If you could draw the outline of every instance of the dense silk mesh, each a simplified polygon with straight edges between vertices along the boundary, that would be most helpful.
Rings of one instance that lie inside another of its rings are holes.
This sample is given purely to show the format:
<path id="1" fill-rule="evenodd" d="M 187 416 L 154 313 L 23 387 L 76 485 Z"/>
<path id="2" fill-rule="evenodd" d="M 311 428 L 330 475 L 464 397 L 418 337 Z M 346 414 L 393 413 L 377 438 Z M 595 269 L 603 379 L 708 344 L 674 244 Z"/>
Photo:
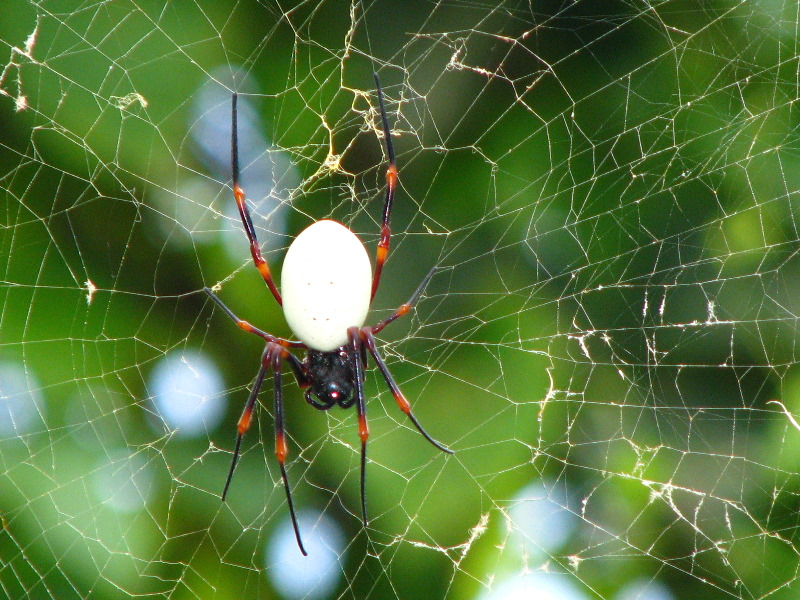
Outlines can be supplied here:
<path id="1" fill-rule="evenodd" d="M 798 597 L 800 457 L 798 339 L 800 139 L 800 8 L 790 1 L 524 2 L 254 1 L 4 0 L 0 24 L 0 596 L 11 598 L 615 599 L 770 599 Z M 292 335 L 252 261 L 230 187 L 230 97 L 238 90 L 242 176 L 257 234 L 275 275 L 294 236 L 315 220 L 336 218 L 360 237 L 374 261 L 387 166 L 372 72 L 380 73 L 399 171 L 389 259 L 367 322 L 378 322 L 409 297 L 432 267 L 439 267 L 415 309 L 380 333 L 379 348 L 425 429 L 456 453 L 448 457 L 426 442 L 400 410 L 371 362 L 365 381 L 370 435 L 367 470 L 368 528 L 361 524 L 358 429 L 354 410 L 318 411 L 306 404 L 288 369 L 284 374 L 289 477 L 309 557 L 298 556 L 274 451 L 272 378 L 268 375 L 225 504 L 219 498 L 231 461 L 237 422 L 259 367 L 263 341 L 239 329 L 202 291 L 210 286 L 238 316 L 279 337 Z"/>

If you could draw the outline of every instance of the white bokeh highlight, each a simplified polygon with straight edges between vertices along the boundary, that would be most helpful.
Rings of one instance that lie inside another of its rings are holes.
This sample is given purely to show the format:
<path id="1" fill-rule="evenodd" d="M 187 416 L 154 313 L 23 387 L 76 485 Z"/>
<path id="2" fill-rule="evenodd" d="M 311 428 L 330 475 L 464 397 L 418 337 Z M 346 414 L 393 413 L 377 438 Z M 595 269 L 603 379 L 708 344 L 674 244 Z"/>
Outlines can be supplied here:
<path id="1" fill-rule="evenodd" d="M 282 597 L 288 600 L 302 599 L 309 600 L 320 600 L 333 596 L 338 589 L 343 573 L 342 563 L 345 546 L 345 538 L 341 527 L 332 519 L 320 513 L 307 510 L 298 513 L 298 523 L 305 548 L 309 556 L 303 556 L 297 544 L 293 527 L 288 513 L 269 539 L 265 549 L 265 573 L 271 583 Z"/>
<path id="2" fill-rule="evenodd" d="M 675 596 L 667 586 L 659 581 L 648 578 L 640 578 L 632 581 L 621 588 L 613 598 L 613 600 L 676 600 Z"/>
<path id="3" fill-rule="evenodd" d="M 573 575 L 562 573 L 556 573 L 541 571 L 535 571 L 521 574 L 499 581 L 491 589 L 483 591 L 476 600 L 589 600 L 589 596 L 579 588 Z"/>
<path id="4" fill-rule="evenodd" d="M 40 391 L 40 384 L 32 372 L 16 362 L 2 361 L 0 365 L 0 437 L 11 437 L 28 433 L 43 426 L 42 412 L 44 405 Z"/>
<path id="5" fill-rule="evenodd" d="M 526 554 L 546 556 L 562 547 L 575 530 L 581 520 L 567 508 L 570 504 L 568 495 L 563 486 L 545 482 L 536 482 L 525 487 L 516 494 L 509 510 L 510 519 L 513 528 L 511 542 L 519 545 L 520 549 L 524 548 Z"/>
<path id="6" fill-rule="evenodd" d="M 98 500 L 120 513 L 132 513 L 144 507 L 151 494 L 154 478 L 153 470 L 147 462 L 142 454 L 132 453 L 121 449 L 111 452 L 108 457 L 103 457 L 92 474 L 92 488 Z"/>
<path id="7" fill-rule="evenodd" d="M 150 374 L 149 385 L 155 410 L 169 429 L 175 431 L 179 436 L 192 437 L 204 434 L 217 427 L 224 415 L 223 393 L 224 389 L 223 380 L 218 368 L 214 362 L 204 354 L 193 350 L 178 350 L 168 354 L 159 361 Z"/>
<path id="8" fill-rule="evenodd" d="M 222 182 L 231 182 L 231 90 L 238 89 L 238 134 L 241 183 L 246 193 L 251 214 L 263 252 L 284 245 L 286 228 L 286 208 L 294 191 L 300 187 L 302 178 L 286 152 L 273 144 L 255 106 L 257 98 L 240 92 L 254 88 L 254 84 L 241 72 L 232 73 L 228 67 L 215 71 L 213 78 L 199 89 L 192 100 L 192 121 L 190 134 L 198 155 L 202 158 L 214 180 Z M 245 260 L 249 258 L 248 244 L 231 190 L 222 190 L 224 199 L 215 205 L 226 218 L 220 229 L 225 250 L 233 260 Z M 207 196 L 206 206 L 215 198 Z"/>

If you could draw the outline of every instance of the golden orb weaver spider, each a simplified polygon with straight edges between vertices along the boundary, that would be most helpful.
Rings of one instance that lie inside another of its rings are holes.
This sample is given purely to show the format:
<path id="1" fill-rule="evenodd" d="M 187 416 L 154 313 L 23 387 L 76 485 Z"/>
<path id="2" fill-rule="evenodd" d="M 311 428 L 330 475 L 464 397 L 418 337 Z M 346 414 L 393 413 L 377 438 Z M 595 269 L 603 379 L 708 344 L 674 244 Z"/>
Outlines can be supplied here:
<path id="1" fill-rule="evenodd" d="M 387 185 L 374 272 L 363 244 L 348 228 L 334 221 L 322 220 L 308 226 L 290 245 L 282 269 L 283 297 L 274 282 L 267 262 L 262 256 L 239 176 L 237 110 L 237 93 L 232 96 L 232 129 L 231 152 L 233 192 L 249 243 L 253 261 L 277 303 L 282 306 L 288 323 L 298 340 L 288 340 L 273 336 L 240 319 L 207 287 L 204 292 L 243 330 L 261 337 L 266 343 L 259 370 L 239 421 L 234 454 L 222 496 L 225 500 L 240 453 L 242 439 L 250 426 L 254 407 L 268 370 L 272 369 L 274 390 L 275 452 L 280 469 L 296 539 L 301 552 L 306 555 L 298 525 L 285 466 L 288 451 L 284 430 L 282 368 L 284 361 L 288 363 L 300 387 L 305 389 L 305 401 L 318 410 L 327 410 L 337 405 L 342 408 L 357 407 L 359 437 L 361 441 L 361 505 L 364 527 L 367 523 L 365 491 L 366 471 L 366 448 L 369 435 L 363 386 L 368 353 L 372 358 L 400 408 L 424 437 L 442 452 L 453 454 L 428 434 L 413 414 L 409 403 L 400 390 L 378 350 L 374 336 L 395 320 L 404 315 L 416 304 L 436 270 L 431 270 L 408 301 L 374 326 L 364 326 L 367 314 L 378 287 L 382 270 L 388 254 L 391 236 L 389 222 L 399 175 L 378 74 L 374 74 L 388 159 L 386 175 Z M 306 349 L 306 354 L 301 362 L 289 349 Z"/>

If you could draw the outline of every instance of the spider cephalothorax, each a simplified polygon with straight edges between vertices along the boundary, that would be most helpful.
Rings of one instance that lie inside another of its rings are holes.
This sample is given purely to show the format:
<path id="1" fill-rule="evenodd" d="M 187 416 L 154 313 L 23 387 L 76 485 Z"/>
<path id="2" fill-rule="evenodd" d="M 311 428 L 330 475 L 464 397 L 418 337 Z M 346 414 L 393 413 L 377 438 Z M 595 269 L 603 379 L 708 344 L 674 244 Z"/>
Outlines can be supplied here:
<path id="1" fill-rule="evenodd" d="M 255 403 L 268 370 L 272 370 L 274 389 L 275 448 L 298 546 L 306 554 L 298 526 L 285 466 L 288 451 L 284 432 L 282 370 L 283 361 L 288 362 L 300 387 L 306 389 L 305 399 L 314 409 L 327 410 L 337 405 L 342 408 L 357 407 L 359 437 L 361 441 L 361 499 L 363 522 L 367 524 L 365 493 L 366 444 L 369 434 L 363 385 L 368 353 L 372 357 L 400 408 L 429 442 L 444 452 L 452 453 L 428 435 L 412 413 L 410 405 L 395 382 L 377 348 L 374 336 L 391 322 L 407 313 L 420 297 L 435 271 L 429 273 L 409 300 L 390 315 L 373 326 L 364 326 L 369 307 L 377 290 L 390 242 L 389 220 L 397 182 L 397 168 L 379 78 L 374 74 L 389 165 L 386 172 L 387 186 L 374 274 L 363 244 L 346 226 L 331 220 L 321 220 L 307 227 L 291 244 L 284 261 L 282 272 L 283 297 L 274 282 L 267 262 L 262 256 L 243 190 L 239 183 L 237 127 L 237 94 L 232 97 L 232 160 L 233 192 L 248 239 L 254 263 L 278 304 L 283 306 L 287 322 L 299 340 L 287 340 L 273 336 L 240 319 L 209 289 L 204 290 L 240 328 L 261 337 L 266 343 L 258 373 L 238 425 L 238 433 L 232 461 L 222 496 L 224 501 L 238 460 L 243 435 L 249 428 Z M 289 349 L 304 349 L 308 352 L 302 362 Z"/>

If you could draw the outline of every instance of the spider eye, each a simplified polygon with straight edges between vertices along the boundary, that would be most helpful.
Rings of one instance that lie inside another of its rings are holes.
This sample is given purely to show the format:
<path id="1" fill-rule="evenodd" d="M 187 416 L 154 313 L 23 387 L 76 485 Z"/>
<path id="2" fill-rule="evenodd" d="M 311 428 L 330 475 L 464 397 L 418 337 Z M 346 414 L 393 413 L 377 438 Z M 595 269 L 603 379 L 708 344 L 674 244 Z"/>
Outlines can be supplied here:
<path id="1" fill-rule="evenodd" d="M 318 386 L 314 391 L 318 398 L 325 403 L 339 403 L 346 402 L 350 395 L 351 391 L 350 387 L 341 381 L 329 380 Z"/>

